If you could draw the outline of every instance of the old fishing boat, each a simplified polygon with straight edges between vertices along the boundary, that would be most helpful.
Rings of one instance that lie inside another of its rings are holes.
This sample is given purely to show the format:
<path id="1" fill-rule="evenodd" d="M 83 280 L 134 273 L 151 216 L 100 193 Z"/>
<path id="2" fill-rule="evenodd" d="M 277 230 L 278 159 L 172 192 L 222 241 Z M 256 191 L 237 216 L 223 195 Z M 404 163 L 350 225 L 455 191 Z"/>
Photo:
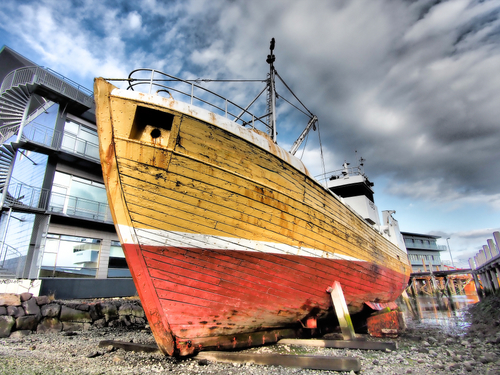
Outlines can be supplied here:
<path id="1" fill-rule="evenodd" d="M 275 94 L 274 41 L 269 56 L 270 71 L 267 80 L 269 110 L 266 118 L 249 113 L 250 107 L 241 107 L 192 81 L 184 80 L 149 69 L 137 69 L 126 80 L 130 89 L 119 89 L 101 77 L 95 80 L 95 98 L 101 162 L 110 207 L 127 261 L 153 333 L 160 349 L 168 355 L 189 355 L 204 349 L 230 349 L 260 345 L 291 335 L 309 319 L 320 319 L 332 313 L 332 301 L 326 290 L 335 281 L 340 282 L 350 311 L 359 311 L 365 303 L 393 302 L 407 285 L 410 269 L 397 224 L 389 212 L 382 222 L 358 213 L 333 191 L 349 171 L 343 171 L 324 186 L 314 179 L 300 160 L 293 155 L 300 141 L 295 144 L 292 153 L 275 144 Z M 363 175 L 353 176 L 351 180 L 367 185 Z M 257 129 L 259 123 L 269 127 L 269 134 Z M 306 129 L 313 127 L 317 117 L 311 116 Z M 141 86 L 146 86 L 146 92 L 136 91 Z M 374 206 L 365 202 L 369 210 Z"/>

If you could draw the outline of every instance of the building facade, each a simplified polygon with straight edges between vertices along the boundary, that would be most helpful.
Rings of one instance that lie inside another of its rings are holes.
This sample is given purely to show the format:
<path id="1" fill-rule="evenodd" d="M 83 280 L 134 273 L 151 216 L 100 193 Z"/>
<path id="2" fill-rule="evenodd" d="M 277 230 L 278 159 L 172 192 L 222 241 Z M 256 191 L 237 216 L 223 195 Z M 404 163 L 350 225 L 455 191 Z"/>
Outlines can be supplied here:
<path id="1" fill-rule="evenodd" d="M 412 272 L 421 272 L 428 271 L 432 268 L 433 271 L 444 270 L 444 266 L 440 256 L 440 251 L 446 251 L 448 247 L 437 244 L 437 239 L 442 238 L 438 236 L 402 232 L 403 238 L 407 249 L 408 257 L 412 267 Z"/>
<path id="2" fill-rule="evenodd" d="M 113 223 L 108 204 L 100 166 L 93 95 L 91 91 L 49 69 L 38 66 L 5 45 L 0 51 L 0 178 L 1 208 L 0 231 L 0 279 L 41 279 L 41 293 L 50 292 L 58 298 L 82 298 L 133 295 L 135 290 Z"/>

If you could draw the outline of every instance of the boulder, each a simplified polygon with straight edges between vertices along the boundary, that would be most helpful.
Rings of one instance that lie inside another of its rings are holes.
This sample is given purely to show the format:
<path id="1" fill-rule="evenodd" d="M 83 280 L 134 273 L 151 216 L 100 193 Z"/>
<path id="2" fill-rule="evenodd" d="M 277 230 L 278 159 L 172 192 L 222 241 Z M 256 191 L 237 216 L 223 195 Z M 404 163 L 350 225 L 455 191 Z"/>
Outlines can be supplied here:
<path id="1" fill-rule="evenodd" d="M 47 317 L 58 317 L 61 310 L 61 305 L 54 303 L 50 303 L 52 304 L 47 304 L 42 306 L 41 311 L 42 316 Z"/>
<path id="2" fill-rule="evenodd" d="M 62 322 L 62 331 L 68 332 L 81 331 L 87 331 L 91 327 L 91 323 L 71 322 Z"/>
<path id="3" fill-rule="evenodd" d="M 40 307 L 37 305 L 36 300 L 35 298 L 29 298 L 31 299 L 22 302 L 22 305 L 27 315 L 40 315 Z"/>
<path id="4" fill-rule="evenodd" d="M 74 308 L 78 310 L 85 311 L 89 311 L 90 309 L 90 305 L 86 304 L 77 304 Z"/>
<path id="5" fill-rule="evenodd" d="M 33 294 L 28 292 L 23 292 L 25 293 L 21 293 L 19 296 L 21 300 L 21 302 L 24 302 L 30 300 L 33 296 Z"/>
<path id="6" fill-rule="evenodd" d="M 16 320 L 16 330 L 24 330 L 35 331 L 37 328 L 38 323 L 39 319 L 34 315 L 27 315 L 19 317 Z"/>
<path id="7" fill-rule="evenodd" d="M 31 334 L 33 332 L 30 330 L 15 330 L 17 331 L 13 331 L 9 337 L 10 338 L 22 338 L 27 336 Z"/>
<path id="8" fill-rule="evenodd" d="M 42 306 L 50 303 L 51 301 L 49 297 L 47 296 L 38 296 L 40 297 L 36 297 L 36 301 L 39 306 Z"/>
<path id="9" fill-rule="evenodd" d="M 13 327 L 15 323 L 15 319 L 13 317 L 9 316 L 0 316 L 0 338 L 2 338 L 9 337 L 11 333 L 12 327 Z"/>
<path id="10" fill-rule="evenodd" d="M 106 327 L 106 322 L 105 318 L 100 318 L 102 319 L 95 320 L 93 326 L 94 324 L 94 327 L 98 328 L 102 328 Z"/>
<path id="11" fill-rule="evenodd" d="M 91 323 L 92 319 L 89 312 L 75 309 L 62 305 L 60 315 L 60 319 L 61 321 L 72 322 Z"/>
<path id="12" fill-rule="evenodd" d="M 119 318 L 118 317 L 118 310 L 115 304 L 108 302 L 104 302 L 106 303 L 101 303 L 101 307 L 102 313 L 105 317 L 107 322 L 111 320 Z"/>
<path id="13" fill-rule="evenodd" d="M 98 320 L 103 317 L 101 305 L 99 304 L 91 304 L 90 307 L 89 312 L 92 319 L 94 321 Z"/>
<path id="14" fill-rule="evenodd" d="M 142 318 L 145 316 L 144 311 L 141 307 L 131 303 L 126 303 L 122 305 L 121 305 L 118 310 L 118 314 L 121 316 L 126 315 Z"/>
<path id="15" fill-rule="evenodd" d="M 12 316 L 15 318 L 26 315 L 25 311 L 24 310 L 21 306 L 8 306 L 7 309 L 7 315 Z"/>
<path id="16" fill-rule="evenodd" d="M 41 322 L 38 325 L 37 329 L 37 333 L 45 333 L 60 332 L 62 329 L 62 323 L 56 318 L 43 318 Z"/>
<path id="17" fill-rule="evenodd" d="M 20 296 L 16 294 L 10 293 L 0 293 L 0 306 L 20 306 L 21 304 Z"/>

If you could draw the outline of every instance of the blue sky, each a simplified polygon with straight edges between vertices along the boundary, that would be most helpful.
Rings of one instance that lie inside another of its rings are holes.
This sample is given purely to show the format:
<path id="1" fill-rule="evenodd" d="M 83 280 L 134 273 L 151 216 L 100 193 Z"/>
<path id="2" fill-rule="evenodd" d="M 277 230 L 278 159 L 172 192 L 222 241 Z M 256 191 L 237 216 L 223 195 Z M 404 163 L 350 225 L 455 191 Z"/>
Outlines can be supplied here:
<path id="1" fill-rule="evenodd" d="M 366 159 L 365 172 L 374 183 L 376 205 L 382 210 L 393 209 L 403 231 L 443 236 L 442 245 L 448 236 L 454 259 L 464 265 L 500 227 L 500 0 L 401 1 L 397 0 L 321 0 L 309 1 L 287 0 L 219 1 L 201 0 L 165 1 L 156 0 L 130 1 L 28 1 L 5 0 L 0 8 L 0 45 L 7 45 L 39 65 L 48 67 L 89 88 L 95 76 L 124 77 L 134 68 L 153 68 L 184 78 L 265 78 L 268 68 L 265 61 L 272 36 L 276 39 L 276 68 L 292 89 L 319 119 L 326 171 L 338 170 L 345 159 L 355 165 L 355 152 Z M 310 135 L 303 158 L 314 176 L 323 171 L 316 132 Z M 277 141 L 288 149 L 303 128 L 289 119 L 282 122 Z M 238 96 L 249 101 L 254 95 L 242 90 Z M 449 259 L 448 253 L 442 253 L 442 259 Z"/>

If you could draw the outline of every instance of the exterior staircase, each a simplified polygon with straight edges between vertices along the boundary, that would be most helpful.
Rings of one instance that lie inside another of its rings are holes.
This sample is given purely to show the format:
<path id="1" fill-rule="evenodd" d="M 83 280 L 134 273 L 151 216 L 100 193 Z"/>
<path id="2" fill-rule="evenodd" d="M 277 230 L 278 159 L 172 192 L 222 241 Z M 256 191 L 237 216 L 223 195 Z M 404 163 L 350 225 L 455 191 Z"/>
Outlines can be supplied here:
<path id="1" fill-rule="evenodd" d="M 12 145 L 8 144 L 2 144 L 0 147 L 0 197 L 4 190 L 8 177 L 12 163 L 16 153 L 16 151 Z"/>
<path id="2" fill-rule="evenodd" d="M 36 93 L 40 94 L 46 102 L 55 101 L 66 104 L 68 110 L 72 110 L 72 112 L 83 112 L 94 107 L 93 92 L 49 69 L 45 69 L 37 66 L 25 67 L 14 70 L 5 77 L 0 88 L 0 143 L 2 143 L 13 135 L 17 133 L 22 121 L 25 110 L 30 103 L 31 96 Z M 48 107 L 42 104 L 41 109 Z"/>

